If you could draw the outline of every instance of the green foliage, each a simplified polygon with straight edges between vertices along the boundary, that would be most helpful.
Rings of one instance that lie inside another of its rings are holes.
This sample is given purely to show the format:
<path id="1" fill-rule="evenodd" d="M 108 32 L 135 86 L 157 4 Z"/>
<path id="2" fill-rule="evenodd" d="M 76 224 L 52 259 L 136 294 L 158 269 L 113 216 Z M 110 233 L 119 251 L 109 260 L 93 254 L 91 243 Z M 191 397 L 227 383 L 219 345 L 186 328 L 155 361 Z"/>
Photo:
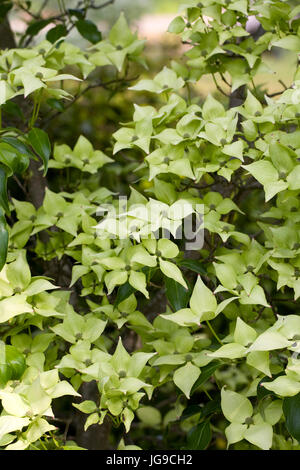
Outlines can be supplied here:
<path id="1" fill-rule="evenodd" d="M 192 0 L 186 1 L 168 29 L 189 45 L 181 61 L 168 64 L 153 78 L 145 74 L 129 91 L 136 102 L 131 119 L 112 134 L 112 146 L 99 151 L 84 135 L 75 135 L 74 144 L 52 142 L 47 133 L 48 118 L 58 114 L 84 94 L 81 83 L 109 68 L 116 78 L 88 86 L 102 86 L 113 93 L 112 85 L 128 86 L 128 69 L 144 65 L 143 42 L 131 31 L 123 13 L 104 39 L 83 11 L 71 10 L 62 14 L 62 23 L 49 30 L 46 39 L 36 46 L 3 50 L 0 55 L 0 104 L 3 111 L 19 121 L 14 126 L 2 124 L 0 142 L 0 337 L 0 446 L 5 449 L 80 448 L 51 423 L 56 421 L 54 400 L 67 396 L 77 397 L 74 407 L 86 416 L 85 428 L 111 422 L 117 430 L 113 436 L 116 449 L 156 448 L 157 435 L 163 436 L 163 446 L 188 449 L 215 449 L 220 435 L 225 435 L 228 448 L 299 450 L 299 412 L 300 372 L 299 359 L 300 319 L 298 311 L 300 291 L 299 193 L 300 189 L 300 70 L 297 62 L 292 83 L 275 96 L 255 85 L 256 75 L 267 71 L 265 56 L 276 47 L 300 54 L 298 8 L 292 9 L 287 2 Z M 42 205 L 32 204 L 25 188 L 32 175 L 32 162 L 41 159 L 48 180 Z M 191 253 L 177 233 L 189 216 L 200 219 L 200 228 L 204 230 L 204 244 Z M 122 205 L 112 184 L 99 185 L 99 176 L 117 173 L 120 161 L 125 175 L 136 174 L 135 183 L 126 188 L 127 206 Z M 209 94 L 202 102 L 197 93 L 197 82 L 205 75 L 213 77 L 217 91 L 227 95 L 222 102 Z M 64 39 L 70 22 L 91 45 L 84 51 Z M 249 15 L 257 16 L 264 31 L 257 40 L 245 29 Z M 29 24 L 20 46 L 51 22 L 44 18 Z M 93 399 L 85 398 L 82 384 L 94 382 L 97 392 Z M 13 177 L 25 193 L 6 191 Z M 69 80 L 80 84 L 67 91 L 64 82 Z M 22 101 L 29 103 L 30 115 L 23 112 Z M 134 444 L 125 444 L 129 432 Z M 142 430 L 149 430 L 149 441 Z"/>

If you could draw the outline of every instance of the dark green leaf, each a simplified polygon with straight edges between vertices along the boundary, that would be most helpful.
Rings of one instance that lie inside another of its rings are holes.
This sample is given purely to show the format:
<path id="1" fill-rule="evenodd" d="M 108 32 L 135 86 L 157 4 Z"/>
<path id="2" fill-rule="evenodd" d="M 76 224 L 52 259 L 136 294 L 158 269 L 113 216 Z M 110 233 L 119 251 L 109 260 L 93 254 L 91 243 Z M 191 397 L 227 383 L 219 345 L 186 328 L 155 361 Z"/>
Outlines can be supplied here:
<path id="1" fill-rule="evenodd" d="M 209 421 L 205 421 L 205 422 L 199 424 L 191 429 L 188 434 L 187 439 L 187 449 L 192 450 L 202 450 L 206 449 L 209 444 L 211 440 L 212 435 Z"/>
<path id="2" fill-rule="evenodd" d="M 93 43 L 96 43 L 102 40 L 102 36 L 101 32 L 97 29 L 97 27 L 92 21 L 88 20 L 78 20 L 75 24 L 76 27 L 81 36 Z"/>
<path id="3" fill-rule="evenodd" d="M 142 269 L 142 271 L 145 275 L 148 281 L 151 280 L 152 277 L 157 270 L 157 267 L 152 267 L 144 266 Z"/>
<path id="4" fill-rule="evenodd" d="M 191 393 L 194 393 L 197 388 L 198 388 L 206 382 L 221 365 L 222 365 L 221 362 L 215 361 L 213 361 L 207 365 L 202 368 L 201 369 L 201 373 L 199 377 L 195 383 L 192 388 Z"/>
<path id="5" fill-rule="evenodd" d="M 118 290 L 114 306 L 117 307 L 121 302 L 129 297 L 135 290 L 129 283 L 130 282 L 126 282 L 125 284 L 118 288 Z"/>
<path id="6" fill-rule="evenodd" d="M 180 421 L 184 421 L 185 419 L 190 418 L 190 417 L 200 413 L 201 418 L 206 417 L 215 413 L 221 411 L 220 402 L 219 398 L 215 400 L 212 400 L 206 403 L 203 407 L 198 405 L 191 405 L 186 408 L 183 412 L 180 418 Z"/>
<path id="7" fill-rule="evenodd" d="M 0 271 L 1 271 L 6 261 L 8 245 L 8 233 L 6 227 L 6 221 L 2 210 L 0 208 Z"/>
<path id="8" fill-rule="evenodd" d="M 178 264 L 182 267 L 186 268 L 195 272 L 199 274 L 206 274 L 206 271 L 201 264 L 200 261 L 191 259 L 182 259 Z"/>
<path id="9" fill-rule="evenodd" d="M 5 362 L 0 364 L 0 387 L 4 387 L 9 380 L 18 380 L 23 374 L 26 368 L 25 356 L 21 353 L 14 347 L 10 345 L 5 345 Z"/>
<path id="10" fill-rule="evenodd" d="M 266 396 L 269 395 L 276 396 L 276 394 L 274 392 L 267 389 L 263 386 L 264 382 L 270 382 L 274 380 L 276 378 L 282 375 L 284 375 L 284 372 L 281 372 L 281 373 L 271 376 L 273 377 L 269 377 L 265 376 L 258 384 L 257 389 L 257 398 L 260 400 Z"/>
<path id="11" fill-rule="evenodd" d="M 54 43 L 59 39 L 67 35 L 67 30 L 65 26 L 61 24 L 56 26 L 47 32 L 46 39 L 52 43 Z"/>
<path id="12" fill-rule="evenodd" d="M 191 405 L 184 409 L 184 410 L 182 414 L 181 413 L 180 421 L 184 421 L 186 419 L 197 414 L 202 413 L 202 409 L 204 409 L 198 405 Z"/>
<path id="13" fill-rule="evenodd" d="M 207 404 L 203 407 L 201 417 L 205 417 L 221 411 L 220 400 L 221 399 L 215 399 L 217 400 L 212 400 L 206 403 Z"/>
<path id="14" fill-rule="evenodd" d="M 30 144 L 37 154 L 39 155 L 43 162 L 44 166 L 44 175 L 47 173 L 48 163 L 51 152 L 51 147 L 50 143 L 49 138 L 46 132 L 41 129 L 37 128 L 32 128 L 28 135 L 28 140 Z"/>
<path id="15" fill-rule="evenodd" d="M 4 210 L 7 213 L 9 213 L 8 199 L 7 192 L 7 174 L 5 170 L 1 167 L 0 168 L 0 205 Z"/>
<path id="16" fill-rule="evenodd" d="M 292 397 L 288 397 L 284 398 L 283 403 L 283 411 L 286 421 L 286 427 L 289 432 L 296 440 L 300 442 L 300 392 L 298 394 Z"/>
<path id="17" fill-rule="evenodd" d="M 10 379 L 11 381 L 12 372 L 11 368 L 6 364 L 0 364 L 0 388 L 6 387 L 5 386 Z"/>
<path id="18" fill-rule="evenodd" d="M 174 311 L 177 311 L 187 306 L 190 296 L 189 290 L 185 288 L 180 284 L 169 277 L 165 277 L 165 281 L 166 293 L 168 299 Z"/>

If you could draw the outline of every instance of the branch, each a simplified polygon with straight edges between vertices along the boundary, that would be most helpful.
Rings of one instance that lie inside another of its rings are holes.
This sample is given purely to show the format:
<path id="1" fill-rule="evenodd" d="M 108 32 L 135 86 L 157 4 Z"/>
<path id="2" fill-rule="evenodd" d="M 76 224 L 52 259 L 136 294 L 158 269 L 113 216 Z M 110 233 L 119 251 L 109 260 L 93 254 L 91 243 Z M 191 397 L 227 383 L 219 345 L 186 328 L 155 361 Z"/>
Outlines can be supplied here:
<path id="1" fill-rule="evenodd" d="M 108 0 L 104 3 L 99 5 L 95 5 L 94 2 L 95 1 L 92 1 L 89 7 L 88 8 L 88 9 L 92 9 L 97 10 L 104 8 L 109 5 L 113 4 L 116 1 L 114 0 Z"/>
<path id="2" fill-rule="evenodd" d="M 216 87 L 220 93 L 221 93 L 228 98 L 229 98 L 229 95 L 221 88 L 217 82 L 216 78 L 215 77 L 214 73 L 212 73 L 212 76 Z"/>
<path id="3" fill-rule="evenodd" d="M 18 8 L 26 13 L 34 19 L 39 20 L 40 18 L 40 13 L 36 14 L 35 14 L 28 9 L 18 2 L 17 5 Z"/>
<path id="4" fill-rule="evenodd" d="M 67 18 L 68 18 L 71 24 L 68 30 L 68 34 L 74 27 L 74 24 L 71 19 L 68 10 L 62 12 L 47 18 L 43 18 L 42 13 L 49 0 L 44 0 L 44 1 L 37 14 L 30 11 L 30 8 L 26 8 L 21 3 L 17 3 L 18 8 L 25 12 L 29 15 L 35 20 L 39 21 L 44 19 L 50 22 L 55 22 L 59 21 L 60 22 L 65 23 Z M 95 10 L 99 10 L 109 5 L 113 4 L 116 0 L 109 0 L 99 5 L 95 5 L 95 0 L 91 0 L 90 3 L 86 4 L 82 9 L 84 18 L 85 18 L 87 14 L 89 9 Z M 28 47 L 32 39 L 30 35 L 24 43 L 24 47 Z M 83 2 L 79 0 L 76 6 L 76 10 L 83 6 Z M 20 45 L 24 41 L 27 35 L 25 32 L 20 41 Z"/>
<path id="5" fill-rule="evenodd" d="M 14 35 L 13 33 L 7 16 L 6 16 L 0 24 L 0 49 L 11 49 L 16 47 Z"/>
<path id="6" fill-rule="evenodd" d="M 282 94 L 284 92 L 282 91 L 278 91 L 280 92 L 276 92 L 269 94 L 265 94 L 269 97 L 274 97 Z M 283 86 L 284 90 L 285 91 L 290 88 L 292 87 L 287 87 L 283 81 L 282 80 L 278 80 L 279 83 Z"/>
<path id="7" fill-rule="evenodd" d="M 42 127 L 43 129 L 47 128 L 50 122 L 59 115 L 66 111 L 68 109 L 80 98 L 86 93 L 90 90 L 99 87 L 101 87 L 105 89 L 110 90 L 109 85 L 122 82 L 125 84 L 137 80 L 138 77 L 131 77 L 133 78 L 121 79 L 116 79 L 105 82 L 103 82 L 100 80 L 94 83 L 92 83 L 87 86 L 80 92 L 65 106 L 63 111 L 58 111 L 48 118 L 44 123 Z"/>
<path id="8" fill-rule="evenodd" d="M 41 6 L 38 12 L 38 16 L 41 16 L 41 14 L 43 10 L 47 5 L 49 1 L 50 0 L 44 0 L 44 1 Z"/>

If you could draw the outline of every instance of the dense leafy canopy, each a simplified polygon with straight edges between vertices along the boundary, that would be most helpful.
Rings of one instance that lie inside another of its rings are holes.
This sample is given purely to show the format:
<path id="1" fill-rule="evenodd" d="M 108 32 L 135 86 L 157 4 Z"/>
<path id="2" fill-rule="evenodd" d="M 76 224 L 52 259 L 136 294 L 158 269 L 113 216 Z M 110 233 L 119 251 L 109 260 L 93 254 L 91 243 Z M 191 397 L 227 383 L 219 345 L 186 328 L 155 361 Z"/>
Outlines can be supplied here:
<path id="1" fill-rule="evenodd" d="M 258 449 L 299 449 L 300 429 L 299 405 L 300 389 L 300 319 L 298 310 L 300 293 L 300 67 L 296 63 L 292 85 L 271 97 L 266 89 L 254 86 L 256 74 L 272 72 L 264 60 L 270 50 L 286 50 L 295 55 L 300 53 L 299 7 L 291 8 L 287 2 L 255 0 L 185 0 L 180 13 L 169 26 L 169 32 L 179 35 L 188 47 L 181 61 L 171 61 L 152 79 L 148 73 L 129 88 L 136 102 L 131 122 L 119 124 L 110 150 L 98 150 L 81 134 L 73 148 L 62 142 L 51 142 L 42 125 L 41 109 L 47 105 L 59 113 L 73 96 L 65 90 L 64 81 L 85 81 L 96 71 L 109 65 L 125 82 L 128 67 L 145 64 L 142 55 L 144 44 L 129 28 L 123 13 L 105 38 L 80 12 L 69 12 L 79 33 L 91 43 L 84 51 L 67 41 L 65 25 L 56 25 L 39 45 L 3 50 L 0 55 L 0 107 L 21 116 L 22 126 L 2 126 L 0 140 L 0 329 L 2 337 L 0 344 L 0 447 L 8 449 L 59 448 L 78 448 L 74 442 L 64 442 L 56 425 L 52 401 L 63 396 L 78 397 L 73 405 L 86 416 L 85 428 L 111 420 L 124 434 L 118 448 L 139 448 L 140 439 L 128 446 L 123 442 L 135 423 L 161 432 L 177 425 L 186 435 L 179 445 L 187 449 L 204 449 L 225 433 L 228 447 Z M 13 177 L 27 178 L 30 162 L 39 160 L 44 172 L 62 172 L 64 185 L 49 182 L 41 207 L 7 195 L 7 180 Z M 100 187 L 94 177 L 117 158 L 129 159 L 143 185 L 129 187 L 126 211 L 119 204 L 118 195 L 110 188 Z M 200 212 L 203 217 L 204 245 L 191 252 L 176 234 L 186 218 Z M 202 103 L 194 86 L 204 76 L 209 74 L 228 97 L 220 100 L 209 94 Z M 69 269 L 69 287 L 61 284 L 49 268 L 57 263 Z M 99 395 L 93 400 L 81 398 L 82 383 L 96 382 Z M 248 16 L 257 16 L 263 31 L 257 40 L 247 30 Z M 167 300 L 166 311 L 154 311 L 151 302 L 162 293 Z M 22 40 L 35 35 L 48 23 L 32 22 Z M 159 393 L 176 397 L 162 409 L 157 401 Z M 22 101 L 30 103 L 32 111 L 28 119 L 22 117 Z M 98 212 L 101 207 L 111 207 L 105 217 Z"/>

